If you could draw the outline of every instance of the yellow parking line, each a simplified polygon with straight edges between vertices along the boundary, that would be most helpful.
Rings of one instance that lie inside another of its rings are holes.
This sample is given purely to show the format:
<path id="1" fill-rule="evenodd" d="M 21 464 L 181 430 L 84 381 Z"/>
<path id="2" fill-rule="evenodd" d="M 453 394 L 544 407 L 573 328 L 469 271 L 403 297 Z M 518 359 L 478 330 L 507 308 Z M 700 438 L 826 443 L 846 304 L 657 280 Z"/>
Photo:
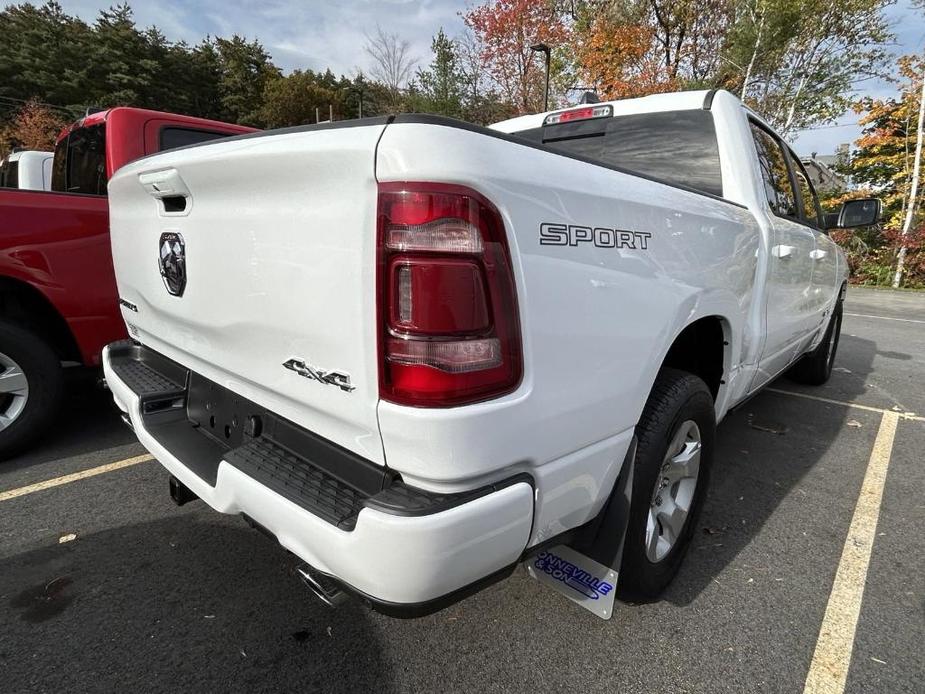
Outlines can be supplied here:
<path id="1" fill-rule="evenodd" d="M 911 412 L 898 412 L 882 408 L 826 398 L 798 392 L 774 388 L 766 388 L 765 391 L 812 400 L 846 407 L 880 413 L 882 414 L 887 413 L 895 415 L 901 419 L 920 422 L 925 422 L 925 417 L 917 415 Z"/>
<path id="2" fill-rule="evenodd" d="M 901 417 L 898 413 L 886 411 L 882 417 L 831 591 L 810 667 L 805 683 L 804 694 L 840 694 L 844 691 L 850 663 L 867 574 L 879 516 L 882 497 L 898 421 Z"/>
<path id="3" fill-rule="evenodd" d="M 130 458 L 47 480 L 11 490 L 0 492 L 0 502 L 26 495 L 39 491 L 59 486 L 98 475 L 128 467 L 153 460 L 153 456 L 145 454 Z"/>

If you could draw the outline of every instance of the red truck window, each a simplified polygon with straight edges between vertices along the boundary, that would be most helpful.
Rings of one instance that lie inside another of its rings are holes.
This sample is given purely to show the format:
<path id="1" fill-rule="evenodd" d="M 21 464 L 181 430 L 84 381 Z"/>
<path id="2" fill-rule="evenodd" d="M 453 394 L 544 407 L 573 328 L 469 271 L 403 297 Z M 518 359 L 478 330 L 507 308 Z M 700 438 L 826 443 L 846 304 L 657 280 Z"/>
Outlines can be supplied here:
<path id="1" fill-rule="evenodd" d="M 13 188 L 18 188 L 18 171 L 19 161 L 9 161 L 8 159 L 0 163 L 0 188 L 4 187 Z"/>
<path id="2" fill-rule="evenodd" d="M 106 143 L 105 124 L 100 124 L 73 130 L 65 139 L 59 142 L 55 151 L 52 179 L 52 190 L 56 191 L 94 195 L 106 195 L 107 191 L 106 159 L 105 155 Z"/>
<path id="3" fill-rule="evenodd" d="M 166 150 L 193 145 L 221 138 L 228 137 L 230 133 L 223 133 L 211 131 L 179 127 L 165 127 L 160 130 L 159 146 L 159 150 Z"/>

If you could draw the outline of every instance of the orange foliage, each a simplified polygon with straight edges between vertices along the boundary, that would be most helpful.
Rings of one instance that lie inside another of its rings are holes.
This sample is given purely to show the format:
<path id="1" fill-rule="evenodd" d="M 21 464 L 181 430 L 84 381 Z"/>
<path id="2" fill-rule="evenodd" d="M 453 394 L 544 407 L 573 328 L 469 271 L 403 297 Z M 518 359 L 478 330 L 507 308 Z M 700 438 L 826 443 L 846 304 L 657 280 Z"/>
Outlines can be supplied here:
<path id="1" fill-rule="evenodd" d="M 530 46 L 543 42 L 553 48 L 566 42 L 570 33 L 553 4 L 544 0 L 491 0 L 485 4 L 469 10 L 464 16 L 464 21 L 473 32 L 481 48 L 480 54 L 483 65 L 519 114 L 541 110 L 545 76 L 544 57 L 530 50 Z"/>
<path id="2" fill-rule="evenodd" d="M 593 23 L 585 39 L 579 46 L 578 58 L 588 81 L 598 86 L 602 97 L 606 100 L 636 97 L 654 93 L 678 90 L 677 80 L 669 76 L 659 55 L 653 50 L 654 38 L 652 27 L 641 24 L 622 24 L 600 16 Z"/>
<path id="3" fill-rule="evenodd" d="M 19 146 L 29 150 L 36 150 L 49 151 L 53 149 L 57 135 L 64 126 L 66 122 L 54 112 L 34 99 L 24 104 L 18 111 L 12 122 L 4 128 L 0 138 L 6 147 Z"/>

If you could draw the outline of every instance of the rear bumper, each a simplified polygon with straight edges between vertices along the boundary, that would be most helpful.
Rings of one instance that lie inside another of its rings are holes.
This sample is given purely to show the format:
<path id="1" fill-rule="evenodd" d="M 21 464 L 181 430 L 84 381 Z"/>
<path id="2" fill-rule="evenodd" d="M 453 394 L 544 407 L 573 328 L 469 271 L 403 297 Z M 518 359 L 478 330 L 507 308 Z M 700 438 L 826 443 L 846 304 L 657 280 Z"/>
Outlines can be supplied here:
<path id="1" fill-rule="evenodd" d="M 530 477 L 524 474 L 469 492 L 447 495 L 408 487 L 395 474 L 290 423 L 142 346 L 125 342 L 108 346 L 103 353 L 104 373 L 116 402 L 143 445 L 182 483 L 218 512 L 245 515 L 277 538 L 280 544 L 319 571 L 336 579 L 347 591 L 363 597 L 387 613 L 415 615 L 435 610 L 513 568 L 526 548 L 533 520 L 534 491 Z"/>

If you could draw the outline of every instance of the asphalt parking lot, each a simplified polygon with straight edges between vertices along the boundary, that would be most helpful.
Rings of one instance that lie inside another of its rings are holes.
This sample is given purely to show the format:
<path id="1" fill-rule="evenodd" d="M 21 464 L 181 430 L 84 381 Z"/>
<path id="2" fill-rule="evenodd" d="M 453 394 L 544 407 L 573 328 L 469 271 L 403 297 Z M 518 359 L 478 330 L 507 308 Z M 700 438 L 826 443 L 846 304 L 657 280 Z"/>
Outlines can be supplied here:
<path id="1" fill-rule="evenodd" d="M 720 428 L 712 485 L 686 564 L 662 602 L 618 606 L 611 621 L 600 620 L 530 579 L 525 571 L 433 616 L 413 621 L 392 620 L 353 602 L 332 611 L 310 595 L 293 574 L 297 562 L 238 518 L 219 516 L 198 502 L 178 509 L 167 497 L 167 474 L 157 463 L 130 460 L 145 453 L 120 421 L 106 393 L 77 388 L 57 431 L 30 454 L 0 465 L 0 692 L 122 691 L 397 691 L 766 692 L 841 691 L 856 692 L 925 692 L 925 478 L 925 295 L 854 289 L 849 292 L 835 373 L 827 386 L 809 389 L 784 379 L 728 417 Z M 127 459 L 130 465 L 100 468 Z"/>

